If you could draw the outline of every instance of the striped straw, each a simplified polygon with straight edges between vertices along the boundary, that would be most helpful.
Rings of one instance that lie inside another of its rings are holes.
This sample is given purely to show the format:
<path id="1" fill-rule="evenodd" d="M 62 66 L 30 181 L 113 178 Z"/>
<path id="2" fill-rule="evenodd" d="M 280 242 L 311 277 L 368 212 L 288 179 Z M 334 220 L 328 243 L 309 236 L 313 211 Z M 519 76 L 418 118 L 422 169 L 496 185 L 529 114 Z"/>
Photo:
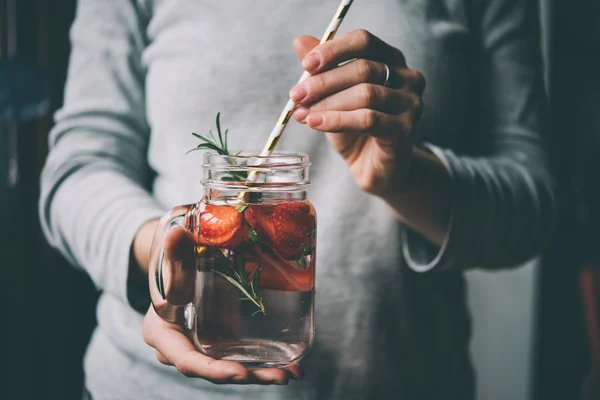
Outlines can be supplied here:
<path id="1" fill-rule="evenodd" d="M 289 99 L 268 139 L 268 140 L 260 155 L 262 157 L 267 157 L 271 155 L 282 135 L 295 110 L 296 105 L 293 100 Z M 331 21 L 320 42 L 322 44 L 333 39 L 349 9 L 354 0 L 342 0 L 335 15 Z M 298 82 L 298 84 L 304 81 L 312 75 L 305 70 Z M 257 171 L 252 171 L 248 177 L 248 182 L 255 182 L 257 174 Z M 238 198 L 243 200 L 246 192 L 242 192 Z"/>
<path id="2" fill-rule="evenodd" d="M 264 157 L 271 155 L 283 133 L 296 108 L 296 104 L 290 99 L 289 99 L 276 125 L 272 131 L 270 136 L 261 154 Z M 342 0 L 338 10 L 329 25 L 320 42 L 322 44 L 334 38 L 353 1 L 354 0 Z M 311 76 L 312 75 L 305 70 L 298 82 L 299 84 Z"/>

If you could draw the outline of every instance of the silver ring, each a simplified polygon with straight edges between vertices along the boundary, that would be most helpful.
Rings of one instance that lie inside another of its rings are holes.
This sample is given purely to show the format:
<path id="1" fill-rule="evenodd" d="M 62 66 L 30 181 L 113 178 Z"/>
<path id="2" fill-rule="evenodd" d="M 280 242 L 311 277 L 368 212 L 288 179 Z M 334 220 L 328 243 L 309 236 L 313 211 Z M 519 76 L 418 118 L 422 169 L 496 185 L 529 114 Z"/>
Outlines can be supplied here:
<path id="1" fill-rule="evenodd" d="M 390 86 L 390 69 L 388 65 L 384 63 L 384 65 L 386 68 L 386 76 L 385 81 L 383 84 L 383 86 L 388 87 Z"/>

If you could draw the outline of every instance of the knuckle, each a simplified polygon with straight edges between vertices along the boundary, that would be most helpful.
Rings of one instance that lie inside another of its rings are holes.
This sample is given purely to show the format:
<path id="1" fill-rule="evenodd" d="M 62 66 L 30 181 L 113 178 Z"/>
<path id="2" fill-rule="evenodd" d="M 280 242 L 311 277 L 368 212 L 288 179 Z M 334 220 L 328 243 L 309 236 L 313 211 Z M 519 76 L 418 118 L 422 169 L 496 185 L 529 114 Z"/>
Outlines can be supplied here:
<path id="1" fill-rule="evenodd" d="M 332 125 L 332 131 L 341 131 L 342 129 L 342 122 L 340 113 L 335 113 L 333 116 L 331 123 Z"/>
<path id="2" fill-rule="evenodd" d="M 354 32 L 364 47 L 369 47 L 372 43 L 373 39 L 373 35 L 368 31 L 364 29 L 358 29 Z"/>
<path id="3" fill-rule="evenodd" d="M 374 86 L 370 84 L 364 83 L 360 84 L 359 85 L 359 93 L 360 98 L 364 104 L 365 105 L 371 105 L 374 101 L 377 96 L 376 90 Z"/>
<path id="4" fill-rule="evenodd" d="M 146 317 L 143 324 L 142 331 L 143 340 L 144 340 L 146 344 L 153 347 L 154 342 L 152 333 L 153 329 L 150 327 Z"/>
<path id="5" fill-rule="evenodd" d="M 312 85 L 309 85 L 309 91 L 311 88 L 313 92 L 320 92 L 324 91 L 327 87 L 327 82 L 323 74 L 318 74 L 320 75 L 315 75 L 312 80 Z"/>
<path id="6" fill-rule="evenodd" d="M 164 365 L 171 365 L 171 364 L 167 358 L 161 353 L 158 351 L 156 351 L 156 356 L 159 362 L 163 364 Z"/>
<path id="7" fill-rule="evenodd" d="M 419 112 L 423 109 L 423 102 L 421 97 L 415 94 L 412 94 L 410 97 L 411 108 L 416 111 Z"/>
<path id="8" fill-rule="evenodd" d="M 324 45 L 323 51 L 325 54 L 326 58 L 331 59 L 337 59 L 340 52 L 336 43 L 337 42 L 329 42 Z"/>
<path id="9" fill-rule="evenodd" d="M 361 79 L 366 81 L 367 80 L 371 77 L 372 73 L 373 66 L 372 63 L 365 59 L 361 59 L 357 61 L 356 60 L 356 64 L 358 75 Z"/>
<path id="10" fill-rule="evenodd" d="M 376 184 L 374 176 L 371 174 L 361 174 L 361 175 L 357 181 L 357 185 L 359 188 L 361 190 L 368 193 L 372 191 Z"/>
<path id="11" fill-rule="evenodd" d="M 377 112 L 373 111 L 375 110 L 365 110 L 363 114 L 363 120 L 362 124 L 365 129 L 372 129 L 376 127 L 379 123 L 379 118 Z"/>
<path id="12" fill-rule="evenodd" d="M 410 81 L 414 84 L 415 87 L 421 94 L 424 90 L 426 85 L 426 81 L 424 76 L 419 70 L 413 69 L 409 69 L 409 77 Z"/>
<path id="13" fill-rule="evenodd" d="M 178 372 L 188 377 L 192 377 L 193 375 L 191 368 L 189 364 L 184 357 L 183 359 L 179 361 L 174 365 Z"/>
<path id="14" fill-rule="evenodd" d="M 399 123 L 401 132 L 403 132 L 405 134 L 410 134 L 412 131 L 413 127 L 412 120 L 409 118 L 402 118 Z"/>

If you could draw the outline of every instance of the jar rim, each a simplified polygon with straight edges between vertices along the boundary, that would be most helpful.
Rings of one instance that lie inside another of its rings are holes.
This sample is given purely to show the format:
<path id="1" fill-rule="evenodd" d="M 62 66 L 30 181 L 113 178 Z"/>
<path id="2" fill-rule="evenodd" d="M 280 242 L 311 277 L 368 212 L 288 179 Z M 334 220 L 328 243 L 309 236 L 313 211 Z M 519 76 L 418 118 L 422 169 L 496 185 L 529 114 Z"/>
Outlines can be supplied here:
<path id="1" fill-rule="evenodd" d="M 262 156 L 260 151 L 242 151 L 228 155 L 223 155 L 216 152 L 209 152 L 205 153 L 203 167 L 208 168 L 212 168 L 218 166 L 222 167 L 230 165 L 234 168 L 241 166 L 257 168 L 266 167 L 270 168 L 279 166 L 284 167 L 310 167 L 309 156 L 305 153 L 286 151 L 275 151 L 270 155 L 266 156 Z"/>
<path id="2" fill-rule="evenodd" d="M 304 191 L 310 184 L 308 177 L 308 170 L 311 164 L 308 155 L 303 153 L 286 151 L 274 151 L 270 156 L 261 156 L 259 151 L 244 151 L 230 155 L 223 155 L 216 152 L 205 153 L 204 160 L 204 179 L 201 183 L 206 187 L 223 190 L 262 191 L 283 191 L 287 192 L 296 191 Z M 247 174 L 254 174 L 265 179 L 249 180 Z"/>

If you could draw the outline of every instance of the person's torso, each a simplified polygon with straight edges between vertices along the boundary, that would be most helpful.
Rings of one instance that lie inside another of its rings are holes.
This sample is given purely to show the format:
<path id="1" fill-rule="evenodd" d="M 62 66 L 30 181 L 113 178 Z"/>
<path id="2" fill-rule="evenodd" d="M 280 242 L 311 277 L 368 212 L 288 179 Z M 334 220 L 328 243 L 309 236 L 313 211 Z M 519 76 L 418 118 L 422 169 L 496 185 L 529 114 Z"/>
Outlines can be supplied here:
<path id="1" fill-rule="evenodd" d="M 353 181 L 343 160 L 329 147 L 323 135 L 291 120 L 278 149 L 308 153 L 312 161 L 310 198 L 317 210 L 319 226 L 316 289 L 316 343 L 304 362 L 307 373 L 306 381 L 285 389 L 257 389 L 276 398 L 338 399 L 367 398 L 369 394 L 381 394 L 373 398 L 399 398 L 429 383 L 420 374 L 435 368 L 427 356 L 446 356 L 443 341 L 432 344 L 425 339 L 446 332 L 458 345 L 452 351 L 466 355 L 467 322 L 464 312 L 461 276 L 426 277 L 406 271 L 400 249 L 400 226 L 390 208 L 383 201 L 360 191 Z M 153 15 L 147 27 L 148 46 L 142 58 L 147 71 L 146 86 L 147 115 L 151 130 L 148 162 L 156 174 L 152 193 L 165 208 L 199 201 L 204 190 L 201 186 L 203 157 L 200 152 L 184 154 L 199 143 L 190 133 L 206 133 L 215 127 L 215 115 L 220 111 L 223 128 L 229 129 L 229 148 L 240 150 L 261 150 L 302 71 L 291 44 L 299 34 L 322 35 L 338 4 L 339 0 L 295 0 L 223 1 L 155 0 L 151 7 Z M 425 109 L 418 131 L 420 138 L 445 147 L 455 147 L 467 129 L 468 86 L 467 49 L 470 40 L 462 0 L 412 0 L 356 1 L 352 6 L 338 35 L 363 27 L 404 52 L 409 66 L 421 70 L 426 78 Z M 130 315 L 117 319 L 100 305 L 100 325 L 115 342 L 123 338 L 117 324 L 131 324 L 132 333 L 138 321 Z M 430 301 L 407 311 L 405 302 L 417 304 L 427 291 L 439 291 L 434 296 L 447 306 L 438 308 Z M 247 396 L 249 388 L 226 388 L 227 396 Z M 183 382 L 173 379 L 160 385 L 171 391 Z M 441 293 L 437 288 L 445 278 L 453 288 Z M 185 386 L 205 388 L 206 382 L 188 381 Z M 462 325 L 459 335 L 446 331 L 452 325 Z M 146 361 L 156 363 L 153 352 L 144 350 Z M 409 343 L 410 331 L 423 336 Z M 411 299 L 406 300 L 406 285 L 410 285 Z M 102 299 L 106 309 L 111 299 Z M 465 372 L 455 359 L 453 365 Z M 456 298 L 445 302 L 445 295 Z"/>

